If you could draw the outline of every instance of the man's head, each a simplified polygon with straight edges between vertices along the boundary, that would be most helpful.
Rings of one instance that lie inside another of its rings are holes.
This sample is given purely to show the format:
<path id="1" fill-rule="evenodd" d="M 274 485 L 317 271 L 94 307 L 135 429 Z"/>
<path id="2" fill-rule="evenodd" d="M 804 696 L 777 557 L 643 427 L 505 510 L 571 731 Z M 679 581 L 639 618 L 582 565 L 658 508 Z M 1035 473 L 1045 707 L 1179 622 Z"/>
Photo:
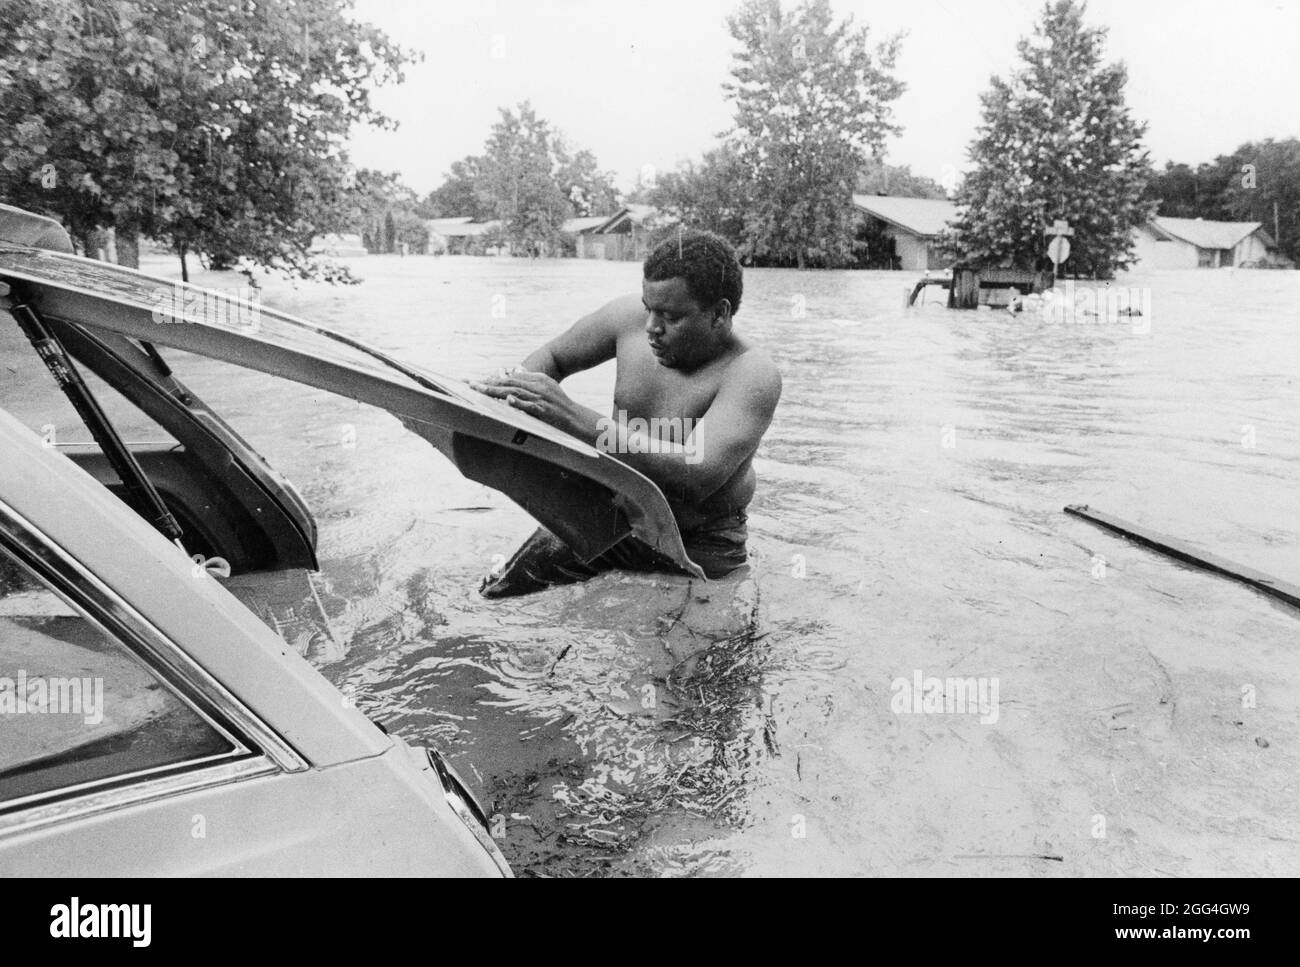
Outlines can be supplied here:
<path id="1" fill-rule="evenodd" d="M 733 248 L 724 238 L 707 231 L 683 230 L 662 242 L 651 251 L 644 264 L 643 298 L 647 311 L 646 331 L 652 348 L 661 365 L 673 368 L 693 369 L 715 357 L 730 341 L 732 319 L 739 307 L 742 291 L 742 270 Z"/>

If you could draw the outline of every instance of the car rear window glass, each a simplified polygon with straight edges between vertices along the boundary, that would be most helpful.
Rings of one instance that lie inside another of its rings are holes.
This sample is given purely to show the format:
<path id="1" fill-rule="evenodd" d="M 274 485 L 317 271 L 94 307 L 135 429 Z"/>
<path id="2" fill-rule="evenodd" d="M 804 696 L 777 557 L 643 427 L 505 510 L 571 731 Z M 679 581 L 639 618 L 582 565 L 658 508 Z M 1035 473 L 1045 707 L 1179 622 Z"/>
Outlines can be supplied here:
<path id="1" fill-rule="evenodd" d="M 7 314 L 0 312 L 0 356 L 4 361 L 4 376 L 0 381 L 0 406 L 39 435 L 52 447 L 88 447 L 98 450 L 89 431 L 36 352 Z M 129 446 L 173 446 L 177 443 L 170 434 L 86 366 L 73 360 L 79 372 L 111 423 Z"/>
<path id="2" fill-rule="evenodd" d="M 30 797 L 228 758 L 243 751 L 116 638 L 76 609 L 0 548 L 0 809 Z"/>

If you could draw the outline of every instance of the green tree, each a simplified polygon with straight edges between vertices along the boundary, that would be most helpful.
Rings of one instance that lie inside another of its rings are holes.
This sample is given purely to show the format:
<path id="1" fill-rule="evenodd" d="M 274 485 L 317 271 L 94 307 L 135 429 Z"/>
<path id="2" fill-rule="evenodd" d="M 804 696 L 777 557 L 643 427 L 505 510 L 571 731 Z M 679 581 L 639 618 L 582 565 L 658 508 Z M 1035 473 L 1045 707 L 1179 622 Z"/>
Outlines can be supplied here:
<path id="1" fill-rule="evenodd" d="M 308 251 L 313 235 L 342 228 L 352 181 L 342 144 L 354 123 L 391 124 L 370 102 L 370 84 L 401 80 L 401 68 L 410 58 L 376 29 L 350 20 L 344 0 L 297 0 L 292 4 L 205 0 L 0 0 L 0 120 L 0 190 L 11 202 L 60 217 L 75 236 L 84 238 L 98 226 L 114 226 L 120 236 L 147 235 L 171 244 L 183 259 L 189 250 L 204 253 L 217 268 L 241 258 L 291 274 L 346 279 L 346 275 L 313 260 Z"/>
<path id="2" fill-rule="evenodd" d="M 1194 170 L 1188 164 L 1168 162 L 1163 171 L 1153 175 L 1146 188 L 1145 195 L 1150 202 L 1158 206 L 1157 213 L 1164 216 L 1185 218 L 1206 217 L 1217 217 L 1205 213 L 1222 211 L 1222 185 L 1217 183 L 1217 171 L 1213 165 L 1203 164 Z"/>
<path id="3" fill-rule="evenodd" d="M 1038 265 L 1045 253 L 1044 228 L 1058 218 L 1068 220 L 1075 232 L 1066 269 L 1070 274 L 1106 278 L 1132 262 L 1133 230 L 1149 218 L 1154 206 L 1144 193 L 1151 170 L 1142 140 L 1147 126 L 1132 119 L 1123 97 L 1128 73 L 1122 63 L 1104 64 L 1102 59 L 1105 30 L 1084 25 L 1085 6 L 1070 0 L 1055 0 L 1046 4 L 1032 36 L 1017 43 L 1021 64 L 1007 81 L 995 77 L 982 97 L 983 120 L 969 153 L 975 167 L 963 181 L 956 200 L 964 209 L 954 225 L 951 244 L 959 259 L 976 264 Z"/>
<path id="4" fill-rule="evenodd" d="M 612 215 L 619 206 L 619 195 L 614 183 L 612 173 L 600 170 L 595 155 L 585 148 L 571 154 L 563 139 L 559 139 L 556 146 L 556 180 L 575 217 L 584 217 L 598 215 Z"/>
<path id="5" fill-rule="evenodd" d="M 422 254 L 427 251 L 430 237 L 429 230 L 424 217 L 411 208 L 401 208 L 394 210 L 395 238 L 398 249 L 405 244 L 411 254 Z"/>
<path id="6" fill-rule="evenodd" d="M 947 193 L 941 184 L 927 177 L 913 174 L 909 166 L 896 166 L 887 164 L 877 159 L 870 159 L 858 173 L 855 188 L 858 193 L 929 199 L 947 199 Z"/>
<path id="7" fill-rule="evenodd" d="M 425 202 L 425 208 L 430 218 L 470 216 L 474 221 L 484 221 L 495 217 L 495 209 L 490 200 L 485 200 L 478 187 L 482 176 L 483 160 L 481 156 L 468 156 L 453 163 L 441 186 L 430 193 Z"/>
<path id="8" fill-rule="evenodd" d="M 428 217 L 472 217 L 474 221 L 502 220 L 502 231 L 489 242 L 484 238 L 480 240 L 486 248 L 509 243 L 514 254 L 541 255 L 565 251 L 566 243 L 559 229 L 569 217 L 612 214 L 620 204 L 612 173 L 601 170 L 592 151 L 572 148 L 561 133 L 537 115 L 530 103 L 524 101 L 514 110 L 502 107 L 481 155 L 470 155 L 452 164 L 443 184 L 429 195 L 421 208 Z"/>
<path id="9" fill-rule="evenodd" d="M 750 187 L 747 170 L 742 163 L 733 144 L 725 142 L 718 147 L 706 153 L 699 165 L 687 161 L 675 171 L 660 174 L 653 186 L 646 186 L 640 199 L 688 226 L 713 231 L 739 246 L 744 243 L 746 214 L 750 209 Z"/>
<path id="10" fill-rule="evenodd" d="M 732 36 L 742 45 L 731 73 L 735 82 L 723 86 L 736 108 L 734 139 L 752 193 L 745 219 L 744 253 L 760 263 L 805 266 L 847 265 L 853 254 L 853 213 L 849 199 L 868 154 L 880 156 L 886 137 L 901 130 L 892 122 L 892 104 L 905 88 L 892 76 L 901 38 L 896 36 L 870 49 L 867 28 L 855 28 L 851 18 L 836 23 L 828 0 L 805 0 L 787 15 L 777 0 L 745 0 L 736 14 L 727 20 Z"/>
<path id="11" fill-rule="evenodd" d="M 349 197 L 349 210 L 346 220 L 349 230 L 359 233 L 368 252 L 389 253 L 399 250 L 404 242 L 412 252 L 424 252 L 428 245 L 427 211 L 414 191 L 401 182 L 400 175 L 395 172 L 385 173 L 364 168 L 356 174 L 356 185 Z"/>
<path id="12" fill-rule="evenodd" d="M 476 186 L 484 201 L 491 205 L 497 218 L 502 219 L 505 236 L 516 254 L 540 255 L 558 247 L 562 222 L 570 217 L 573 209 L 557 178 L 561 140 L 546 121 L 538 116 L 529 102 L 518 105 L 518 113 L 502 108 L 485 147 L 480 174 Z"/>
<path id="13" fill-rule="evenodd" d="M 159 226 L 176 203 L 175 149 L 180 133 L 177 118 L 183 114 L 176 88 L 169 81 L 175 58 L 148 31 L 135 29 L 144 14 L 139 6 L 110 4 L 104 0 L 34 2 L 30 0 L 0 0 L 0 108 L 0 194 L 7 202 L 60 218 L 76 240 L 90 249 L 89 238 L 100 226 L 115 226 L 124 238 Z"/>

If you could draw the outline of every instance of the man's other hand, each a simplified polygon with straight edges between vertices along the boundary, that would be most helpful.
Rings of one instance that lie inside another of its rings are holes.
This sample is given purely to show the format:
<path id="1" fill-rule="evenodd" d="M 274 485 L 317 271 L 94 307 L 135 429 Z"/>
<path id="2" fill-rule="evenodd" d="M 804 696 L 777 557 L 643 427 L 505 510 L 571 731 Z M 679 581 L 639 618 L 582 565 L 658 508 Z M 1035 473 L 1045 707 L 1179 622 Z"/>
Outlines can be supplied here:
<path id="1" fill-rule="evenodd" d="M 513 367 L 481 381 L 468 384 L 475 390 L 502 401 L 564 431 L 577 435 L 581 433 L 580 425 L 581 409 L 563 390 L 558 382 L 546 374 L 533 372 L 517 367 Z"/>

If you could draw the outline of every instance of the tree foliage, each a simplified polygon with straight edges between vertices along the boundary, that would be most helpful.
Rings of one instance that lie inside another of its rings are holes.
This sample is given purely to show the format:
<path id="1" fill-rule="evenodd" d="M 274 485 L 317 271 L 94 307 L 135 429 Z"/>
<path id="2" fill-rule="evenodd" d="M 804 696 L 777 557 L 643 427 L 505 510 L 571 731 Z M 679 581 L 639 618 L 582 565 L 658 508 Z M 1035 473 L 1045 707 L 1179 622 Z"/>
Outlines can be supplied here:
<path id="1" fill-rule="evenodd" d="M 942 185 L 928 177 L 914 174 L 908 166 L 896 166 L 887 164 L 877 159 L 870 159 L 858 173 L 855 188 L 857 193 L 931 199 L 947 199 L 947 193 Z"/>
<path id="2" fill-rule="evenodd" d="M 748 174 L 733 143 L 725 142 L 718 147 L 706 153 L 701 163 L 685 162 L 677 170 L 659 175 L 654 184 L 645 186 L 638 198 L 686 225 L 715 232 L 740 247 L 744 245 L 746 217 L 750 204 Z"/>
<path id="3" fill-rule="evenodd" d="M 493 207 L 515 249 L 526 254 L 539 254 L 558 238 L 560 226 L 570 215 L 570 204 L 556 178 L 558 137 L 545 120 L 539 117 L 528 102 L 523 102 L 516 113 L 503 107 L 486 145 L 478 188 Z"/>
<path id="4" fill-rule="evenodd" d="M 442 185 L 430 193 L 424 204 L 430 218 L 470 216 L 474 221 L 485 221 L 495 217 L 495 206 L 481 194 L 477 187 L 481 176 L 482 159 L 478 156 L 468 156 L 453 163 Z"/>
<path id="5" fill-rule="evenodd" d="M 1074 227 L 1067 273 L 1106 278 L 1132 262 L 1133 229 L 1147 220 L 1153 207 L 1143 194 L 1151 170 L 1142 141 L 1146 126 L 1132 118 L 1123 98 L 1127 75 L 1123 63 L 1104 64 L 1102 58 L 1105 30 L 1084 24 L 1085 5 L 1069 0 L 1053 0 L 1046 5 L 1031 37 L 1021 39 L 1017 48 L 1021 63 L 1008 81 L 993 77 L 990 89 L 982 95 L 983 120 L 969 153 L 975 169 L 964 179 L 956 199 L 963 211 L 954 225 L 952 247 L 960 260 L 983 265 L 1007 264 L 1029 268 L 1040 263 L 1047 247 L 1043 229 L 1060 217 Z"/>
<path id="6" fill-rule="evenodd" d="M 363 245 L 371 253 L 393 254 L 405 244 L 412 253 L 423 253 L 428 245 L 429 233 L 425 221 L 427 210 L 414 191 L 401 182 L 399 174 L 364 169 L 356 172 L 355 187 L 348 195 L 349 208 L 345 221 L 350 228 L 360 234 Z"/>
<path id="7" fill-rule="evenodd" d="M 1218 182 L 1216 165 L 1205 163 L 1195 169 L 1184 163 L 1168 162 L 1163 172 L 1155 173 L 1147 185 L 1146 195 L 1150 201 L 1158 206 L 1157 215 L 1182 218 L 1215 217 L 1207 212 L 1218 212 L 1222 187 Z"/>
<path id="8" fill-rule="evenodd" d="M 732 35 L 740 45 L 726 90 L 735 105 L 735 128 L 732 138 L 747 185 L 743 252 L 759 263 L 800 266 L 848 264 L 853 256 L 853 215 L 849 199 L 869 155 L 880 157 L 887 136 L 900 132 L 892 119 L 892 103 L 905 89 L 893 74 L 901 37 L 893 37 L 871 49 L 866 27 L 855 28 L 851 17 L 837 23 L 828 0 L 804 0 L 787 14 L 777 0 L 744 0 L 738 12 L 727 21 Z"/>
<path id="9" fill-rule="evenodd" d="M 572 148 L 562 134 L 542 118 L 526 100 L 515 109 L 501 108 L 481 155 L 469 156 L 453 164 L 443 184 L 428 196 L 426 207 L 438 217 L 470 216 L 477 221 L 500 219 L 503 224 L 499 238 L 494 235 L 494 242 L 509 243 L 516 254 L 538 255 L 562 250 L 560 226 L 571 217 L 614 214 L 620 202 L 611 173 L 601 170 L 594 155 L 589 150 Z"/>
<path id="10" fill-rule="evenodd" d="M 587 217 L 614 214 L 620 203 L 611 173 L 600 170 L 596 157 L 590 150 L 582 149 L 572 153 L 564 139 L 560 137 L 556 152 L 556 178 L 562 192 L 568 201 L 574 217 Z"/>
<path id="11" fill-rule="evenodd" d="M 370 85 L 399 79 L 409 57 L 375 28 L 350 20 L 344 0 L 33 0 L 0 0 L 0 120 L 0 192 L 12 203 L 56 215 L 80 238 L 99 226 L 114 226 L 120 235 L 146 235 L 170 244 L 177 252 L 199 251 L 220 267 L 240 258 L 300 276 L 342 277 L 307 253 L 314 234 L 342 229 L 353 181 L 342 145 L 354 123 L 392 124 L 370 104 Z"/>

